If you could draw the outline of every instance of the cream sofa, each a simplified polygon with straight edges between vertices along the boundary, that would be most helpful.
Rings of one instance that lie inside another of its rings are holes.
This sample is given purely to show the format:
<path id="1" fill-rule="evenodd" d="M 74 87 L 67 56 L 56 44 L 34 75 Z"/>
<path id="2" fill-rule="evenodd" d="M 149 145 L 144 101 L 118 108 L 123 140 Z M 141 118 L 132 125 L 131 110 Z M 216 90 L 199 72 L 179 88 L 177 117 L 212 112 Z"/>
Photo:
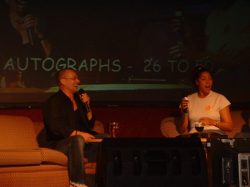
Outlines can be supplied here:
<path id="1" fill-rule="evenodd" d="M 36 132 L 33 123 L 30 118 L 23 116 L 4 115 L 0 115 L 0 187 L 47 187 L 69 187 L 69 182 L 67 166 L 67 157 L 62 153 L 51 149 L 39 147 L 36 137 Z"/>

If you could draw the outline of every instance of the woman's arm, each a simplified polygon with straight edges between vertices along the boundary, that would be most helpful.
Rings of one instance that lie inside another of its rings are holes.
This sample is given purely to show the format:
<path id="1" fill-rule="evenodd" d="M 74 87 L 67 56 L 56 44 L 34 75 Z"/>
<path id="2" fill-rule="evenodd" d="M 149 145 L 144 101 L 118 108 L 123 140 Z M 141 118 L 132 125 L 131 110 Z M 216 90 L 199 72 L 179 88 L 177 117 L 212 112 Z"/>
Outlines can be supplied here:
<path id="1" fill-rule="evenodd" d="M 180 108 L 181 117 L 179 121 L 177 122 L 177 126 L 179 133 L 183 134 L 187 132 L 188 130 L 189 119 L 188 112 L 188 99 L 183 99 L 180 104 L 179 108 Z"/>
<path id="2" fill-rule="evenodd" d="M 221 121 L 217 121 L 215 124 L 215 126 L 221 129 L 221 130 L 228 131 L 232 131 L 233 129 L 233 123 L 230 110 L 229 106 L 226 107 L 221 110 L 220 109 L 220 113 Z"/>
<path id="3" fill-rule="evenodd" d="M 188 123 L 189 125 L 188 113 L 185 113 L 181 112 L 181 117 L 179 121 L 178 119 L 177 126 L 178 130 L 180 134 L 184 134 L 184 133 L 188 132 Z"/>
<path id="4" fill-rule="evenodd" d="M 225 107 L 219 111 L 220 115 L 220 121 L 205 117 L 200 119 L 200 123 L 201 121 L 204 125 L 215 126 L 224 131 L 232 131 L 233 129 L 233 124 L 231 115 L 229 106 L 227 106 Z"/>

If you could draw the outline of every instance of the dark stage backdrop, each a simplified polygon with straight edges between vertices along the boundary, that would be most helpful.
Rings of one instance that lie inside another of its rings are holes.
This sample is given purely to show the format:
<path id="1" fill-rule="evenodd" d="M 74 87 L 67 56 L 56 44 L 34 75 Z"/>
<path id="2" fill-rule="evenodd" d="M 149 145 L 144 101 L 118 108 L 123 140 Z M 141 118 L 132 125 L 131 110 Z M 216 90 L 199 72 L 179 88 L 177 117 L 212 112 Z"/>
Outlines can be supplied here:
<path id="1" fill-rule="evenodd" d="M 224 0 L 182 1 L 138 0 L 130 1 L 92 0 L 72 1 L 60 0 L 18 0 L 1 1 L 0 44 L 0 102 L 4 104 L 9 103 L 41 103 L 51 94 L 57 90 L 55 79 L 55 72 L 62 68 L 69 67 L 76 69 L 79 73 L 82 83 L 81 87 L 92 94 L 92 101 L 109 104 L 136 103 L 149 103 L 160 104 L 177 103 L 186 94 L 192 91 L 191 73 L 194 66 L 201 64 L 213 70 L 215 80 L 214 85 L 214 90 L 223 93 L 233 104 L 246 103 L 250 101 L 250 78 L 249 74 L 250 54 L 250 0 Z"/>

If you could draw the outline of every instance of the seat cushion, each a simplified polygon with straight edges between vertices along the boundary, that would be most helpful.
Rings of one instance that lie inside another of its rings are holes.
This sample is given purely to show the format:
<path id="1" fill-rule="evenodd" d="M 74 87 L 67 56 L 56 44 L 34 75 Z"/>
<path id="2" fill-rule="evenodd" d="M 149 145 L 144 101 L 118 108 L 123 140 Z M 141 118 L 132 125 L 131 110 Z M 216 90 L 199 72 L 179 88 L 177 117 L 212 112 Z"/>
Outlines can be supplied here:
<path id="1" fill-rule="evenodd" d="M 37 165 L 41 164 L 41 153 L 39 149 L 33 150 L 3 150 L 5 151 L 0 150 L 0 166 L 10 166 L 27 165 Z"/>
<path id="2" fill-rule="evenodd" d="M 0 170 L 0 186 L 9 187 L 69 187 L 69 180 L 67 167 L 58 165 L 51 165 L 43 164 L 43 165 L 12 167 L 1 167 Z"/>
<path id="3" fill-rule="evenodd" d="M 56 164 L 60 165 L 67 166 L 68 159 L 66 155 L 63 153 L 56 150 L 51 149 L 47 148 L 40 148 L 41 153 L 42 157 L 42 163 L 51 164 Z"/>

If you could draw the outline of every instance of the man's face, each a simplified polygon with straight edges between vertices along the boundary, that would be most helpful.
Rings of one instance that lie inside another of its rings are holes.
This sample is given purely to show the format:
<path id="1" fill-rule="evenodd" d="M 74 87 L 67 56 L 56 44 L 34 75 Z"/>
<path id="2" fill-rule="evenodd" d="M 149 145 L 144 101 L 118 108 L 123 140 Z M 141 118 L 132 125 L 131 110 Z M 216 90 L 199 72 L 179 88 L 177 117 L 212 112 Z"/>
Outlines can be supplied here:
<path id="1" fill-rule="evenodd" d="M 9 6 L 10 12 L 14 13 L 20 16 L 23 16 L 26 12 L 28 8 L 28 4 L 29 5 L 27 0 L 8 0 L 7 3 Z"/>
<path id="2" fill-rule="evenodd" d="M 72 93 L 72 94 L 77 92 L 80 81 L 76 72 L 72 70 L 66 70 L 63 74 L 60 80 L 61 84 L 61 87 L 66 91 L 70 93 Z"/>
<path id="3" fill-rule="evenodd" d="M 24 25 L 24 21 L 23 19 L 25 15 L 26 17 L 28 10 L 28 2 L 24 0 L 8 0 L 7 2 L 9 7 L 10 19 L 10 21 L 14 29 L 21 30 L 25 29 Z"/>

